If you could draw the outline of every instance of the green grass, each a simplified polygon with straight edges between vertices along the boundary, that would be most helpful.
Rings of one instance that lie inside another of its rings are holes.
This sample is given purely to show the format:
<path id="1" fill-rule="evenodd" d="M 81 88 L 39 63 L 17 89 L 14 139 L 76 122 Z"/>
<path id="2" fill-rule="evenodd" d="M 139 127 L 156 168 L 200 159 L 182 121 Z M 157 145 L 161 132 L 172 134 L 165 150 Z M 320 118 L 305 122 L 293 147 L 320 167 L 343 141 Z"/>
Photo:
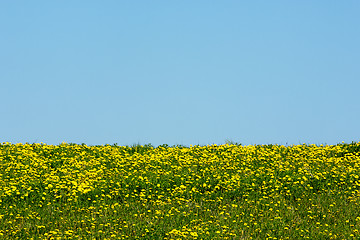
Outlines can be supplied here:
<path id="1" fill-rule="evenodd" d="M 56 146 L 41 144 L 12 144 L 4 143 L 0 145 L 0 238 L 5 239 L 225 239 L 360 239 L 360 192 L 360 143 L 342 144 L 328 146 L 302 145 L 291 146 L 271 145 L 242 146 L 230 142 L 226 145 L 196 146 L 191 147 L 162 145 L 156 148 L 150 145 L 119 146 L 115 145 L 95 146 L 64 144 Z"/>

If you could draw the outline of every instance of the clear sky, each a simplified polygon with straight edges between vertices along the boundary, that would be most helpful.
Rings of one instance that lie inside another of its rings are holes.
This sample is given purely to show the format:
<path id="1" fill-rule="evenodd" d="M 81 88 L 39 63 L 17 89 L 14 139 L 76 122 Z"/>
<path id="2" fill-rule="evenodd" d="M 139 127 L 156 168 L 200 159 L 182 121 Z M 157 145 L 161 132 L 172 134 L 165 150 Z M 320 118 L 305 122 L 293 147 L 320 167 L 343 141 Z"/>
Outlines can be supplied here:
<path id="1" fill-rule="evenodd" d="M 116 0 L 98 1 L 14 1 L 0 1 L 0 142 L 25 143 L 43 142 L 56 145 L 63 142 L 93 145 L 112 144 L 124 145 L 143 144 L 193 145 L 222 144 L 229 140 L 244 144 L 335 144 L 345 142 L 360 141 L 360 0 L 280 1 L 216 1 L 206 0 L 120 1 Z"/>

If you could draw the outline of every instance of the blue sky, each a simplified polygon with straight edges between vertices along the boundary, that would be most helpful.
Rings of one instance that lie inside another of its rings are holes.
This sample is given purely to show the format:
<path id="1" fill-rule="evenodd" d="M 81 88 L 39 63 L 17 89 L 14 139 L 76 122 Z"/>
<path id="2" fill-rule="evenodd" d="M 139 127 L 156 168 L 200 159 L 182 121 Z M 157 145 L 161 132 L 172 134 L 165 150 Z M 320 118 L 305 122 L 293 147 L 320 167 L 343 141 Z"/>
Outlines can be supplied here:
<path id="1" fill-rule="evenodd" d="M 360 141 L 360 93 L 360 2 L 356 0 L 340 1 L 331 0 L 309 1 L 217 1 L 205 0 L 159 1 L 1 1 L 0 6 L 0 90 L 0 142 L 24 143 L 43 142 L 49 144 L 58 144 L 62 142 L 96 145 L 116 143 L 120 145 L 144 144 L 193 145 L 222 144 L 228 139 L 246 145 L 253 144 L 335 144 L 343 142 Z"/>

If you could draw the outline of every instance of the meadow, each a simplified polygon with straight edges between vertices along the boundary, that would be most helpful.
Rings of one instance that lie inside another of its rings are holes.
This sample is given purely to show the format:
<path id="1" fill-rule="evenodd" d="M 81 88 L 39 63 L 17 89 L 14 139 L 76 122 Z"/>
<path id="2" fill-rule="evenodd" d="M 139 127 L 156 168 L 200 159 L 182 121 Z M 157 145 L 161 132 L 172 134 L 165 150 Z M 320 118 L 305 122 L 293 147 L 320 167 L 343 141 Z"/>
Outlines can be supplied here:
<path id="1" fill-rule="evenodd" d="M 360 143 L 349 144 L 325 145 L 250 145 L 232 144 L 184 147 L 163 145 L 156 148 L 150 145 L 119 146 L 115 145 L 92 146 L 62 143 L 58 145 L 0 143 L 0 239 L 188 239 L 360 239 Z"/>

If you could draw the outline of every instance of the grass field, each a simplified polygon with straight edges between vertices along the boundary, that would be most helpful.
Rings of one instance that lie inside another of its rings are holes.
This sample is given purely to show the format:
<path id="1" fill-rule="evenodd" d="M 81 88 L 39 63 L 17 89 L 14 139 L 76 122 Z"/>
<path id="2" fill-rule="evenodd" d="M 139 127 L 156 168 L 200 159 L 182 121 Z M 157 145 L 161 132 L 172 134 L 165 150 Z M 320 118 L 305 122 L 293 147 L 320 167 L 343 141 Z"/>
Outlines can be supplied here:
<path id="1" fill-rule="evenodd" d="M 165 145 L 155 148 L 150 145 L 126 147 L 114 145 L 92 146 L 63 143 L 59 145 L 1 143 L 0 148 L 0 239 L 225 239 L 360 239 L 360 143 L 319 146 L 313 145 L 259 145 L 243 146 L 236 144 L 185 147 L 181 146 L 170 147 Z"/>

